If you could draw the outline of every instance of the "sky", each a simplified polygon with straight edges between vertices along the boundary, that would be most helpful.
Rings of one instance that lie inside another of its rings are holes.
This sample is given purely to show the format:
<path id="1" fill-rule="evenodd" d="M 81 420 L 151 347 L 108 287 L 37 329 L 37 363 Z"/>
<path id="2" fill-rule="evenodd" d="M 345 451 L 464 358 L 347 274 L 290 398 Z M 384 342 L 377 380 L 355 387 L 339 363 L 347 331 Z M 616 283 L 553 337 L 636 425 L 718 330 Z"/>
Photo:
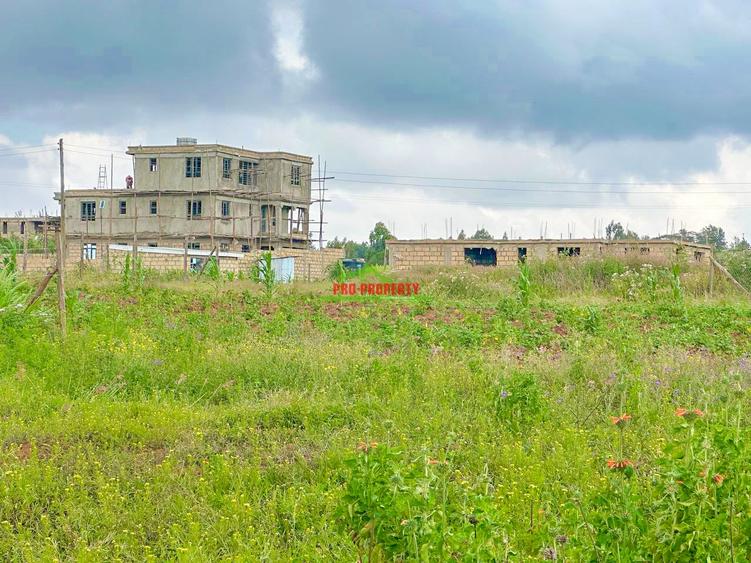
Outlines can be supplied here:
<path id="1" fill-rule="evenodd" d="M 695 231 L 712 222 L 733 237 L 751 236 L 751 4 L 738 0 L 638 0 L 603 2 L 578 0 L 412 1 L 262 1 L 108 2 L 36 0 L 33 9 L 21 2 L 3 5 L 0 24 L 0 215 L 56 210 L 52 194 L 59 187 L 57 139 L 65 138 L 66 188 L 96 187 L 100 164 L 108 167 L 113 153 L 115 186 L 122 186 L 132 164 L 124 152 L 128 144 L 172 144 L 178 135 L 260 150 L 283 150 L 310 155 L 325 162 L 328 180 L 324 238 L 366 239 L 376 220 L 385 222 L 398 238 L 445 237 L 484 228 L 497 237 L 592 237 L 613 219 L 639 234 L 658 235 L 684 228 Z"/>

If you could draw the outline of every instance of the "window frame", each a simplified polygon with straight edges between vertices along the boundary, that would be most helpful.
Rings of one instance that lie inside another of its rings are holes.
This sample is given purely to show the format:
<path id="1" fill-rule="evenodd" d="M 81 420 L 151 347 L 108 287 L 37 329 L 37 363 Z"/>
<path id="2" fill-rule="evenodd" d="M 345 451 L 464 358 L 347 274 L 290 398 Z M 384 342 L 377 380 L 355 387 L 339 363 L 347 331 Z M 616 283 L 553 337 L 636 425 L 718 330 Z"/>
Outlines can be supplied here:
<path id="1" fill-rule="evenodd" d="M 150 215 L 158 215 L 158 200 L 150 200 L 149 203 L 149 209 Z"/>
<path id="2" fill-rule="evenodd" d="M 222 176 L 223 179 L 231 179 L 231 170 L 232 160 L 231 158 L 223 157 L 223 161 Z"/>
<path id="3" fill-rule="evenodd" d="M 82 245 L 82 260 L 96 260 L 97 251 L 97 247 L 96 243 L 89 242 Z"/>
<path id="4" fill-rule="evenodd" d="M 192 157 L 186 157 L 185 164 L 185 178 L 200 178 L 202 171 L 202 157 L 198 156 L 194 156 Z"/>
<path id="5" fill-rule="evenodd" d="M 257 162 L 245 160 L 240 160 L 238 168 L 238 184 L 255 187 L 257 185 L 256 172 L 258 166 Z"/>
<path id="6" fill-rule="evenodd" d="M 227 218 L 227 219 L 231 217 L 231 201 L 229 200 L 221 200 L 221 206 L 220 210 L 222 219 L 223 218 Z"/>
<path id="7" fill-rule="evenodd" d="M 301 176 L 302 176 L 301 172 L 302 165 L 296 164 L 291 165 L 290 180 L 290 184 L 294 186 L 301 186 Z"/>
<path id="8" fill-rule="evenodd" d="M 119 209 L 119 215 L 127 215 L 127 200 L 122 200 L 122 198 L 119 202 L 118 211 Z"/>
<path id="9" fill-rule="evenodd" d="M 187 199 L 186 202 L 186 212 L 188 218 L 201 217 L 202 215 L 202 200 L 196 199 Z"/>
<path id="10" fill-rule="evenodd" d="M 87 221 L 87 222 L 96 220 L 96 216 L 97 202 L 90 200 L 85 200 L 80 202 L 81 206 L 81 221 Z M 87 212 L 83 211 L 86 207 Z"/>
<path id="11" fill-rule="evenodd" d="M 149 157 L 149 172 L 158 172 L 158 158 L 154 157 Z"/>

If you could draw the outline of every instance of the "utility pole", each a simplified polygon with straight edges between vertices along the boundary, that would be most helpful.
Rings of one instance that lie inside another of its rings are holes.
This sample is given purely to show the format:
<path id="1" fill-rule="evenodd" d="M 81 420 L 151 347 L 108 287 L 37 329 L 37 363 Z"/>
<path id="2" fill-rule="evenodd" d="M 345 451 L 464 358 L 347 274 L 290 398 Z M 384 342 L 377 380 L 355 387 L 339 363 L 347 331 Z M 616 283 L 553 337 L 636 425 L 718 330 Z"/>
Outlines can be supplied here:
<path id="1" fill-rule="evenodd" d="M 108 208 L 109 217 L 108 224 L 108 236 L 106 246 L 106 256 L 107 264 L 106 262 L 107 271 L 109 271 L 111 267 L 110 256 L 110 246 L 112 242 L 112 230 L 113 214 L 112 210 L 114 203 L 114 196 L 113 192 L 114 188 L 114 177 L 113 173 L 114 165 L 114 156 L 111 152 L 110 182 L 110 195 L 109 200 L 106 204 Z"/>
<path id="2" fill-rule="evenodd" d="M 66 320 L 65 289 L 64 285 L 65 267 L 66 247 L 65 242 L 65 196 L 64 173 L 64 154 L 63 139 L 59 138 L 59 160 L 60 182 L 60 226 L 58 231 L 57 250 L 57 278 L 59 318 L 62 338 L 66 338 Z"/>
<path id="3" fill-rule="evenodd" d="M 137 187 L 135 181 L 135 155 L 133 155 L 133 174 L 134 178 L 133 187 L 133 206 L 134 210 L 133 233 L 133 251 L 132 255 L 133 259 L 133 265 L 135 269 L 138 257 L 138 252 L 137 243 L 138 245 L 137 230 L 138 219 L 137 198 L 136 193 Z"/>
<path id="4" fill-rule="evenodd" d="M 335 178 L 333 177 L 326 177 L 327 161 L 324 161 L 323 175 L 321 175 L 321 171 L 320 154 L 318 157 L 318 178 L 311 178 L 311 193 L 312 191 L 312 181 L 318 181 L 318 190 L 319 196 L 318 200 L 311 200 L 311 203 L 319 203 L 319 250 L 323 248 L 323 210 L 324 202 L 330 201 L 325 199 L 325 180 Z"/>

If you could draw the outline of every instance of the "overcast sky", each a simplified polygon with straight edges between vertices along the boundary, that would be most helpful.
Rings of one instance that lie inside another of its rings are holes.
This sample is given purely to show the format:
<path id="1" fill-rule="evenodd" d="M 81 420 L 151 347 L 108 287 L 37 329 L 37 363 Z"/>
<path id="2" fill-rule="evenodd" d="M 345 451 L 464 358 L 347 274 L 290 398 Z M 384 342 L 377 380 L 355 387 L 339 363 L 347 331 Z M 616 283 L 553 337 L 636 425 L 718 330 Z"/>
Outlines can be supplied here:
<path id="1" fill-rule="evenodd" d="M 284 150 L 322 157 L 335 180 L 327 182 L 326 237 L 365 239 L 376 220 L 388 223 L 400 238 L 445 237 L 447 223 L 470 234 L 482 225 L 495 235 L 538 237 L 547 224 L 547 236 L 592 236 L 598 221 L 617 220 L 640 233 L 661 234 L 670 226 L 698 229 L 710 222 L 724 227 L 731 236 L 751 235 L 751 6 L 745 1 L 639 0 L 608 2 L 557 0 L 450 2 L 445 1 L 237 2 L 86 2 L 74 0 L 4 4 L 0 37 L 0 215 L 56 208 L 51 196 L 58 182 L 57 156 L 51 145 L 65 137 L 67 186 L 95 187 L 99 168 L 115 150 L 115 186 L 122 185 L 131 165 L 123 153 L 127 144 L 171 144 L 178 135 L 262 150 Z"/>

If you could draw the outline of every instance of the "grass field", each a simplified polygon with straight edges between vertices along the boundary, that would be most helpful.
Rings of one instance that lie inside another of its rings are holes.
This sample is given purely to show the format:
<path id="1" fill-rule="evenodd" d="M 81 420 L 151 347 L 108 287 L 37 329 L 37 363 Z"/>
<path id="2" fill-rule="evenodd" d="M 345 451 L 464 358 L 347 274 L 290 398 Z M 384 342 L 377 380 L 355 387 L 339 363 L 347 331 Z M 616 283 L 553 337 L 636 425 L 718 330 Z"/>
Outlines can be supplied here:
<path id="1" fill-rule="evenodd" d="M 422 283 L 420 295 L 409 297 L 333 297 L 330 283 L 292 284 L 268 296 L 249 281 L 204 281 L 86 273 L 69 278 L 67 340 L 62 344 L 57 330 L 53 287 L 28 315 L 1 302 L 0 383 L 0 551 L 6 559 L 29 560 L 368 560 L 746 561 L 751 555 L 751 402 L 751 304 L 717 280 L 713 298 L 704 296 L 705 272 L 649 268 L 628 269 L 614 261 L 572 266 L 562 262 L 532 264 L 528 272 L 461 270 L 374 275 Z"/>

